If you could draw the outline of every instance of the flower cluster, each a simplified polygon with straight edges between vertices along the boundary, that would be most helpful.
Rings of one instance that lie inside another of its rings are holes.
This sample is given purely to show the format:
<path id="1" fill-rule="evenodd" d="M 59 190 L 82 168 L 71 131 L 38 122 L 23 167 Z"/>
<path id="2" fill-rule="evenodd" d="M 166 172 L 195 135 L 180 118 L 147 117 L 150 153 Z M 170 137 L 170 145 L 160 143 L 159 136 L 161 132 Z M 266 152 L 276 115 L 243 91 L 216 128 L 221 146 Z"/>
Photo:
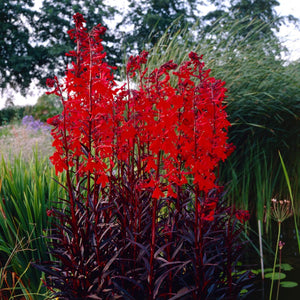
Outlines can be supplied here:
<path id="1" fill-rule="evenodd" d="M 130 58 L 127 67 L 128 77 L 134 78 L 139 72 L 138 89 L 131 89 L 129 80 L 127 86 L 116 88 L 111 68 L 104 60 L 105 55 L 99 34 L 94 34 L 95 30 L 88 33 L 81 23 L 85 20 L 76 16 L 76 28 L 69 32 L 70 36 L 75 39 L 78 46 L 77 52 L 72 51 L 68 54 L 77 60 L 67 72 L 66 81 L 64 85 L 58 83 L 57 79 L 48 82 L 48 86 L 56 87 L 53 92 L 61 97 L 64 105 L 63 121 L 57 122 L 59 118 L 55 117 L 49 120 L 49 124 L 55 125 L 52 134 L 55 140 L 53 144 L 57 150 L 51 158 L 58 172 L 65 170 L 79 157 L 84 157 L 79 163 L 78 167 L 82 175 L 88 172 L 94 173 L 97 184 L 107 185 L 109 181 L 109 175 L 117 165 L 132 163 L 138 171 L 147 173 L 145 181 L 138 184 L 139 188 L 152 188 L 154 199 L 164 195 L 176 197 L 173 187 L 191 183 L 200 191 L 206 192 L 216 187 L 214 171 L 219 162 L 226 159 L 233 149 L 227 142 L 227 130 L 230 125 L 222 102 L 226 93 L 225 83 L 210 76 L 210 70 L 205 70 L 202 57 L 191 51 L 189 60 L 178 67 L 172 60 L 151 72 L 146 69 L 142 71 L 143 66 L 147 61 L 147 51 L 138 56 Z M 170 83 L 170 76 L 177 77 L 177 83 L 174 88 Z M 64 91 L 68 96 L 67 100 L 63 99 Z"/>
<path id="2" fill-rule="evenodd" d="M 146 294 L 148 299 L 169 299 L 176 294 L 178 299 L 182 295 L 193 294 L 193 299 L 199 299 L 213 292 L 216 298 L 239 293 L 239 286 L 234 287 L 234 270 L 228 266 L 242 247 L 234 242 L 239 234 L 231 225 L 236 224 L 219 201 L 221 188 L 217 186 L 215 172 L 219 162 L 226 159 L 234 148 L 226 142 L 229 124 L 223 103 L 226 90 L 225 83 L 210 76 L 210 70 L 205 69 L 202 57 L 192 51 L 189 55 L 189 60 L 178 65 L 171 60 L 151 71 L 146 68 L 148 53 L 144 51 L 138 56 L 130 57 L 127 67 L 127 84 L 118 87 L 114 81 L 113 68 L 106 63 L 101 36 L 106 31 L 100 24 L 88 32 L 84 24 L 85 20 L 79 13 L 74 18 L 76 28 L 69 31 L 70 37 L 75 40 L 77 50 L 67 53 L 74 60 L 66 72 L 65 82 L 61 82 L 56 78 L 47 81 L 48 88 L 62 100 L 63 113 L 47 120 L 52 127 L 53 145 L 56 150 L 50 158 L 57 173 L 66 171 L 67 211 L 50 210 L 46 212 L 61 222 L 53 232 L 52 253 L 56 259 L 49 271 L 53 288 L 71 293 L 71 299 L 95 298 L 114 299 L 121 295 L 133 299 L 143 299 Z M 237 216 L 241 220 L 248 219 L 245 212 Z M 213 245 L 212 240 L 220 242 L 220 248 Z M 219 279 L 212 280 L 212 273 Z M 213 288 L 218 281 L 218 289 Z M 219 266 L 225 270 L 220 273 Z M 222 278 L 226 272 L 226 279 Z"/>
<path id="3" fill-rule="evenodd" d="M 271 211 L 271 217 L 276 221 L 280 223 L 281 223 L 292 215 L 292 209 L 291 202 L 288 200 L 278 200 L 274 198 L 270 201 L 272 202 Z"/>
<path id="4" fill-rule="evenodd" d="M 49 131 L 51 127 L 44 123 L 39 120 L 35 120 L 33 116 L 31 115 L 27 115 L 22 118 L 22 124 L 31 130 L 37 131 L 42 130 Z"/>
<path id="5" fill-rule="evenodd" d="M 241 222 L 243 223 L 249 220 L 250 219 L 250 215 L 248 210 L 237 210 L 235 213 L 236 218 Z"/>

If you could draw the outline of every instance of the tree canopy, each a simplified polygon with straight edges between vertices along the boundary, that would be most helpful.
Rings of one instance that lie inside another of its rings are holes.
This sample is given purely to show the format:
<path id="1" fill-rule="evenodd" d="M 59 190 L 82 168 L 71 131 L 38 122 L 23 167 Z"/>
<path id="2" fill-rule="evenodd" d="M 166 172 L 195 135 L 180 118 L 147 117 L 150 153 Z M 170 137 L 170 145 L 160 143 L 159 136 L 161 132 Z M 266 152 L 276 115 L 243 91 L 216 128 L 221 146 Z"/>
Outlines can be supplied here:
<path id="1" fill-rule="evenodd" d="M 0 87 L 2 91 L 7 87 L 11 87 L 25 91 L 29 86 L 33 79 L 37 79 L 41 85 L 45 85 L 45 79 L 58 71 L 64 71 L 68 61 L 65 55 L 73 46 L 66 32 L 73 27 L 72 15 L 78 11 L 83 14 L 86 19 L 88 28 L 92 28 L 96 24 L 100 23 L 106 27 L 115 20 L 116 14 L 122 15 L 122 19 L 116 26 L 115 30 L 104 36 L 104 44 L 109 51 L 109 65 L 121 65 L 125 53 L 130 55 L 134 51 L 141 51 L 146 47 L 151 48 L 176 19 L 177 27 L 172 26 L 173 29 L 192 28 L 197 22 L 202 32 L 210 32 L 216 22 L 221 16 L 224 23 L 224 31 L 230 30 L 226 24 L 226 20 L 230 23 L 237 19 L 244 20 L 247 26 L 243 26 L 239 32 L 237 38 L 243 38 L 249 31 L 252 20 L 260 20 L 266 24 L 265 28 L 259 31 L 260 36 L 253 36 L 254 39 L 274 36 L 274 29 L 278 30 L 284 20 L 276 15 L 275 7 L 279 5 L 278 0 L 230 0 L 226 2 L 218 0 L 128 0 L 128 10 L 118 11 L 116 7 L 109 6 L 105 0 L 64 0 L 58 1 L 44 0 L 39 11 L 34 10 L 34 0 L 9 0 L 0 2 L 0 33 L 2 38 L 0 42 Z M 200 11 L 203 4 L 214 5 L 215 9 L 203 16 Z M 131 29 L 126 31 L 124 28 Z"/>
<path id="2" fill-rule="evenodd" d="M 187 26 L 190 27 L 197 21 L 198 17 L 197 0 L 149 0 L 151 1 L 143 0 L 139 1 L 133 0 L 129 0 L 129 11 L 124 16 L 121 22 L 116 26 L 121 32 L 124 25 L 128 25 L 132 27 L 131 32 L 123 32 L 123 42 L 125 46 L 125 49 L 135 49 L 139 51 L 147 44 L 152 47 L 165 32 L 172 23 L 176 20 L 178 21 L 177 27 L 183 28 Z"/>
<path id="3" fill-rule="evenodd" d="M 212 4 L 216 5 L 217 9 L 209 13 L 203 17 L 203 21 L 209 21 L 210 24 L 214 23 L 218 18 L 223 17 L 224 20 L 228 20 L 232 21 L 243 20 L 242 25 L 248 25 L 246 29 L 242 30 L 237 34 L 242 37 L 247 36 L 248 32 L 254 27 L 253 20 L 259 20 L 266 25 L 260 32 L 260 36 L 255 36 L 255 39 L 261 39 L 265 37 L 269 38 L 271 36 L 275 36 L 274 30 L 277 31 L 284 21 L 284 17 L 278 17 L 274 7 L 280 6 L 278 0 L 230 0 L 227 6 L 224 5 L 224 1 L 216 0 L 209 0 Z M 208 26 L 207 26 L 209 31 L 212 25 Z"/>
<path id="4" fill-rule="evenodd" d="M 0 1 L 0 57 L 0 87 L 2 90 L 7 87 L 8 83 L 12 87 L 25 89 L 30 85 L 31 79 L 38 76 L 35 66 L 39 63 L 39 54 L 41 49 L 32 45 L 30 42 L 33 28 L 31 26 L 34 22 L 34 17 L 36 13 L 32 10 L 33 4 L 33 0 L 21 0 L 17 1 Z"/>
<path id="5" fill-rule="evenodd" d="M 44 0 L 42 6 L 38 24 L 37 23 L 39 38 L 40 42 L 46 45 L 48 54 L 47 68 L 50 72 L 56 70 L 64 71 L 68 61 L 64 54 L 74 48 L 73 42 L 69 37 L 67 31 L 74 27 L 73 15 L 78 12 L 82 13 L 85 17 L 87 22 L 87 28 L 91 28 L 96 24 L 100 23 L 107 28 L 106 20 L 113 19 L 116 11 L 116 9 L 107 5 L 105 5 L 103 0 L 92 0 L 88 1 L 84 0 L 66 0 L 60 1 Z M 115 44 L 114 34 L 110 33 L 104 36 L 104 45 Z M 117 60 L 117 51 L 115 47 L 110 51 L 111 63 Z"/>

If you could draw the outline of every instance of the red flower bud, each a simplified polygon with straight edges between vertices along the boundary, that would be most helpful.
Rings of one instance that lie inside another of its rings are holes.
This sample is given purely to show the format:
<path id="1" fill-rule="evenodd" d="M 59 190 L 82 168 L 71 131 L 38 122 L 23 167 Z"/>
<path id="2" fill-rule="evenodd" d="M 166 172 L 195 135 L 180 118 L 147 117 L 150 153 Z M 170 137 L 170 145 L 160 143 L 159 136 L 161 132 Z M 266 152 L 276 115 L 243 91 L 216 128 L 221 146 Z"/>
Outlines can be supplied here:
<path id="1" fill-rule="evenodd" d="M 55 84 L 55 80 L 50 78 L 47 78 L 46 80 L 46 84 L 49 88 L 53 88 Z"/>
<path id="2" fill-rule="evenodd" d="M 76 27 L 82 27 L 83 25 L 83 23 L 87 22 L 84 20 L 86 19 L 84 19 L 82 14 L 78 13 L 77 13 L 73 16 L 74 22 L 75 20 Z"/>

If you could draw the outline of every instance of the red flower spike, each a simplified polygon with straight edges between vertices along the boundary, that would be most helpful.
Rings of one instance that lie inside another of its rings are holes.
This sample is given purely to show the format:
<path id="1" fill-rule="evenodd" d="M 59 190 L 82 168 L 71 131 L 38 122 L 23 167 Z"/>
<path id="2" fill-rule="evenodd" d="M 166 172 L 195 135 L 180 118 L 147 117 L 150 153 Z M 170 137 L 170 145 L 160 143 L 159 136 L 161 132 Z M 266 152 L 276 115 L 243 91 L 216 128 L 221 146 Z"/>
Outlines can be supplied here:
<path id="1" fill-rule="evenodd" d="M 86 23 L 85 19 L 84 19 L 82 14 L 78 13 L 76 13 L 73 17 L 74 21 L 76 25 L 76 27 L 82 28 L 84 22 L 85 23 Z"/>
<path id="2" fill-rule="evenodd" d="M 202 219 L 208 221 L 213 221 L 214 219 L 214 210 L 210 210 L 207 215 L 203 214 L 201 216 Z"/>
<path id="3" fill-rule="evenodd" d="M 107 29 L 104 27 L 100 25 L 102 24 L 97 24 L 99 25 L 95 26 L 92 32 L 92 34 L 94 37 L 98 37 L 105 34 L 105 33 Z"/>
<path id="4" fill-rule="evenodd" d="M 63 118 L 62 117 L 61 115 L 56 115 L 51 118 L 47 119 L 47 123 L 50 125 L 57 127 L 61 122 Z"/>

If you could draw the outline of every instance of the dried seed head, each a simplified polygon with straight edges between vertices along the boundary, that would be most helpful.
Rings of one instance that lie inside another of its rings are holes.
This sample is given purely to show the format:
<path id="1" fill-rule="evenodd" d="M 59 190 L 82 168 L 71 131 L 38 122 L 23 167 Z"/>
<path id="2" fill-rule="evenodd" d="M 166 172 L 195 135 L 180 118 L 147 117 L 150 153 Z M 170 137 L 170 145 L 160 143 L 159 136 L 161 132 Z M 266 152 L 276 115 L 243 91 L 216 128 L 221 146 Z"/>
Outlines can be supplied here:
<path id="1" fill-rule="evenodd" d="M 276 221 L 281 223 L 282 222 L 286 219 L 292 215 L 292 208 L 289 200 L 279 200 L 279 201 L 274 198 L 272 199 L 271 199 L 273 206 L 272 204 L 271 211 L 271 217 Z"/>

